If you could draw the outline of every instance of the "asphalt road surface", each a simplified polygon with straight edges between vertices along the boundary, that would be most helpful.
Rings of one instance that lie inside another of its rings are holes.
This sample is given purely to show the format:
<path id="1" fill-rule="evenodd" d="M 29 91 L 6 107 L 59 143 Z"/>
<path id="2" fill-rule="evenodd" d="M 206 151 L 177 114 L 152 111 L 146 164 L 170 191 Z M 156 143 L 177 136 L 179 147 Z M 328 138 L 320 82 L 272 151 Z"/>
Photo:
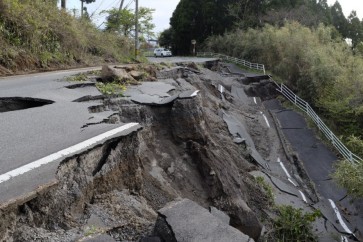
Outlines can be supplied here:
<path id="1" fill-rule="evenodd" d="M 79 154 L 81 144 L 92 146 L 99 144 L 116 135 L 125 135 L 140 128 L 139 124 L 113 124 L 102 122 L 113 115 L 113 111 L 106 111 L 97 113 L 91 112 L 88 108 L 102 104 L 100 100 L 81 102 L 74 101 L 87 96 L 97 96 L 101 94 L 93 84 L 79 88 L 69 88 L 69 86 L 79 83 L 67 81 L 66 77 L 85 71 L 100 69 L 100 68 L 88 68 L 0 78 L 0 195 L 0 205 L 10 199 L 21 196 L 34 190 L 38 187 L 48 183 L 53 180 L 59 162 L 66 157 L 65 154 Z M 171 88 L 166 84 L 159 84 L 157 91 L 154 87 L 158 83 L 153 83 L 153 87 L 148 86 L 148 82 L 142 85 L 131 88 L 127 92 L 131 99 L 139 102 L 166 103 L 171 99 L 191 97 L 197 95 L 197 90 L 190 90 L 173 97 L 168 97 L 167 91 Z M 215 59 L 203 58 L 183 58 L 173 57 L 171 58 L 159 58 L 150 61 L 179 62 L 190 61 L 203 62 Z M 23 109 L 16 109 L 41 100 L 45 100 L 47 105 Z M 22 104 L 17 98 L 27 98 Z M 58 159 L 50 164 L 50 159 Z M 161 93 L 164 89 L 165 93 Z"/>
<path id="2" fill-rule="evenodd" d="M 107 124 L 101 122 L 110 116 L 113 112 L 90 113 L 88 108 L 100 104 L 100 101 L 84 102 L 73 102 L 75 100 L 88 95 L 101 95 L 94 86 L 74 89 L 66 88 L 76 83 L 64 80 L 65 77 L 84 71 L 90 70 L 95 68 L 84 69 L 36 74 L 2 78 L 0 80 L 0 101 L 7 97 L 11 99 L 17 97 L 37 99 L 44 99 L 52 102 L 51 104 L 27 109 L 0 112 L 0 204 L 13 197 L 21 195 L 48 181 L 54 177 L 54 173 L 57 163 L 47 166 L 42 166 L 40 170 L 24 173 L 33 168 L 26 167 L 35 162 L 55 153 L 68 148 L 123 125 L 124 124 Z M 96 141 L 101 143 L 105 139 L 100 139 Z M 98 125 L 87 125 L 93 123 Z M 67 154 L 72 151 L 67 150 Z M 30 182 L 33 186 L 28 186 Z"/>

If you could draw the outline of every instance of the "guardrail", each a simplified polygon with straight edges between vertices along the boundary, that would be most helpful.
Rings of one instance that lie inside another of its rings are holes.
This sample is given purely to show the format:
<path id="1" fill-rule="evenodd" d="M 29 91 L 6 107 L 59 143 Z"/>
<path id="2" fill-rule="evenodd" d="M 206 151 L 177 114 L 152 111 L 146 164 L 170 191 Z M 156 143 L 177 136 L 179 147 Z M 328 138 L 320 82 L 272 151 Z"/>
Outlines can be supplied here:
<path id="1" fill-rule="evenodd" d="M 278 88 L 277 90 L 286 98 L 307 114 L 313 121 L 319 129 L 332 144 L 339 152 L 343 157 L 353 163 L 363 162 L 363 159 L 351 152 L 336 136 L 327 126 L 316 113 L 311 107 L 309 103 L 299 97 L 284 84 L 277 84 L 274 80 L 274 82 Z M 249 68 L 265 72 L 265 67 L 263 64 L 253 63 L 233 57 L 227 56 L 227 55 L 209 52 L 198 52 L 196 56 L 203 57 L 211 57 L 218 58 L 239 64 L 240 64 Z"/>
<path id="2" fill-rule="evenodd" d="M 263 71 L 264 75 L 266 73 L 265 70 L 265 66 L 262 64 L 256 63 L 252 63 L 248 61 L 239 59 L 234 57 L 229 56 L 222 54 L 215 53 L 209 52 L 199 52 L 198 51 L 197 56 L 202 57 L 209 57 L 220 58 L 220 59 L 229 61 L 234 63 L 239 64 L 254 70 Z"/>
<path id="3" fill-rule="evenodd" d="M 146 57 L 154 57 L 154 53 L 151 51 L 141 51 L 141 54 Z"/>
<path id="4" fill-rule="evenodd" d="M 308 103 L 299 97 L 292 91 L 288 87 L 283 84 L 279 84 L 275 83 L 278 87 L 278 91 L 290 101 L 303 111 L 312 119 L 319 129 L 332 144 L 339 152 L 343 157 L 353 163 L 363 162 L 363 159 L 351 152 L 336 136 L 326 125 L 315 112 Z"/>

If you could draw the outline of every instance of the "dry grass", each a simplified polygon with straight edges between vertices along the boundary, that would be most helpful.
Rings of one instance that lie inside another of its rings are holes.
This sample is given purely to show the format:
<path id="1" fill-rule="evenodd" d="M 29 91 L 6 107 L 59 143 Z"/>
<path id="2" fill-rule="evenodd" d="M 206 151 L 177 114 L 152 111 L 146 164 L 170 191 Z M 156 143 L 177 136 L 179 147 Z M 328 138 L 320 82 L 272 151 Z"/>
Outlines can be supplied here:
<path id="1" fill-rule="evenodd" d="M 0 74 L 4 74 L 14 72 L 25 72 L 40 69 L 54 69 L 69 66 L 81 66 L 97 64 L 101 62 L 128 62 L 130 58 L 132 44 L 129 39 L 110 33 L 106 33 L 99 30 L 89 21 L 75 18 L 68 13 L 57 8 L 54 4 L 41 0 L 0 0 L 0 44 L 3 48 L 0 49 Z"/>

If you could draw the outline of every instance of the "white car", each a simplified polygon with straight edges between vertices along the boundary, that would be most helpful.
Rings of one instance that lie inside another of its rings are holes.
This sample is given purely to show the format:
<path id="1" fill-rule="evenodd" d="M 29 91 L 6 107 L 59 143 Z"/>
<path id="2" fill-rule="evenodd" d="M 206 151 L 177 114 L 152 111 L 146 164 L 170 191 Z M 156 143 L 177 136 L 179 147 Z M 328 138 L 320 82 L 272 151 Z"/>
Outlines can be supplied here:
<path id="1" fill-rule="evenodd" d="M 163 48 L 156 48 L 154 51 L 154 56 L 157 57 L 165 57 L 172 56 L 172 52 L 170 50 Z"/>

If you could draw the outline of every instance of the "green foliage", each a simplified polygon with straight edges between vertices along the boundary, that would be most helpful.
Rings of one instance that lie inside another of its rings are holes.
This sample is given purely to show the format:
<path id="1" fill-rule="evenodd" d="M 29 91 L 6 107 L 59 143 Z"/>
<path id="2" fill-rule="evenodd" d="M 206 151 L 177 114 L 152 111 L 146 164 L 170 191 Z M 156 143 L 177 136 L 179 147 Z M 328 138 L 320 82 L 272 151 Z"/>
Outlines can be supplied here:
<path id="1" fill-rule="evenodd" d="M 191 53 L 191 40 L 193 39 L 197 40 L 197 47 L 209 36 L 215 34 L 223 34 L 227 29 L 231 29 L 233 25 L 232 17 L 229 16 L 227 6 L 236 0 L 225 0 L 221 1 L 209 0 L 181 0 L 179 3 L 170 20 L 170 25 L 172 26 L 173 32 L 172 41 L 173 39 L 172 49 L 175 54 L 187 54 Z"/>
<path id="2" fill-rule="evenodd" d="M 334 34 L 333 28 L 320 25 L 314 29 L 308 28 L 296 22 L 292 22 L 280 27 L 268 25 L 261 29 L 238 30 L 221 36 L 210 37 L 205 45 L 207 51 L 217 52 L 260 63 L 264 63 L 267 69 L 272 71 L 273 75 L 278 77 L 303 98 L 314 106 L 329 120 L 335 120 L 332 128 L 342 134 L 353 134 L 360 135 L 359 130 L 363 129 L 363 59 L 359 56 L 355 56 L 348 46 L 344 41 L 333 38 Z"/>
<path id="3" fill-rule="evenodd" d="M 171 46 L 172 46 L 173 40 L 172 38 L 174 33 L 173 34 L 173 30 L 170 28 L 165 30 L 160 34 L 160 35 L 158 39 L 159 43 L 160 46 L 168 48 Z"/>
<path id="4" fill-rule="evenodd" d="M 279 217 L 274 221 L 273 236 L 276 241 L 286 242 L 289 241 L 303 242 L 307 241 L 311 242 L 318 241 L 312 230 L 312 223 L 318 218 L 322 217 L 321 211 L 317 210 L 311 213 L 303 213 L 303 210 L 294 208 L 291 206 L 277 206 Z"/>
<path id="5" fill-rule="evenodd" d="M 354 197 L 361 198 L 363 198 L 363 162 L 356 164 L 354 164 L 346 160 L 340 160 L 335 166 L 335 170 L 333 174 L 332 175 L 333 179 L 342 187 L 346 189 L 348 193 Z"/>
<path id="6" fill-rule="evenodd" d="M 363 158 L 363 139 L 354 135 L 350 135 L 346 140 L 346 144 L 347 148 L 355 154 Z"/>
<path id="7" fill-rule="evenodd" d="M 358 19 L 354 11 L 348 19 L 344 15 L 340 5 L 337 1 L 331 8 L 328 4 L 326 0 L 269 0 L 226 0 L 222 1 L 210 0 L 181 0 L 176 8 L 170 21 L 171 27 L 173 31 L 172 40 L 173 51 L 177 53 L 186 54 L 190 53 L 191 46 L 190 41 L 196 39 L 199 47 L 207 37 L 222 34 L 229 30 L 236 28 L 244 29 L 260 27 L 269 24 L 276 26 L 282 26 L 287 22 L 295 21 L 305 26 L 316 28 L 321 24 L 335 26 L 334 33 L 336 36 L 353 39 L 354 47 L 363 40 L 363 22 Z"/>
<path id="8" fill-rule="evenodd" d="M 124 9 L 120 10 L 115 8 L 103 11 L 100 13 L 105 13 L 109 16 L 106 17 L 106 32 L 117 32 L 127 37 L 131 36 L 135 31 L 134 27 L 135 25 L 135 15 L 133 11 L 129 9 Z M 155 26 L 152 22 L 152 15 L 155 10 L 150 8 L 141 7 L 139 10 L 139 30 L 141 38 L 146 39 L 154 36 L 153 28 L 154 30 Z"/>
<path id="9" fill-rule="evenodd" d="M 117 95 L 122 96 L 123 91 L 127 90 L 126 89 L 126 86 L 123 84 L 118 83 L 120 82 L 114 82 L 106 83 L 98 82 L 96 85 L 97 89 L 102 93 L 105 95 Z"/>
<path id="10" fill-rule="evenodd" d="M 257 176 L 259 177 L 255 177 L 257 184 L 262 188 L 263 188 L 266 193 L 268 200 L 269 205 L 274 205 L 274 199 L 275 199 L 273 191 L 271 186 L 265 181 L 263 177 Z"/>
<path id="11" fill-rule="evenodd" d="M 0 65 L 7 69 L 16 70 L 36 69 L 39 68 L 46 69 L 65 65 L 86 64 L 91 64 L 106 60 L 111 61 L 124 61 L 131 52 L 131 41 L 125 38 L 116 35 L 112 33 L 102 33 L 89 21 L 74 18 L 64 10 L 60 10 L 51 2 L 46 2 L 42 0 L 4 0 L 0 2 L 0 43 L 2 47 L 0 50 Z"/>

